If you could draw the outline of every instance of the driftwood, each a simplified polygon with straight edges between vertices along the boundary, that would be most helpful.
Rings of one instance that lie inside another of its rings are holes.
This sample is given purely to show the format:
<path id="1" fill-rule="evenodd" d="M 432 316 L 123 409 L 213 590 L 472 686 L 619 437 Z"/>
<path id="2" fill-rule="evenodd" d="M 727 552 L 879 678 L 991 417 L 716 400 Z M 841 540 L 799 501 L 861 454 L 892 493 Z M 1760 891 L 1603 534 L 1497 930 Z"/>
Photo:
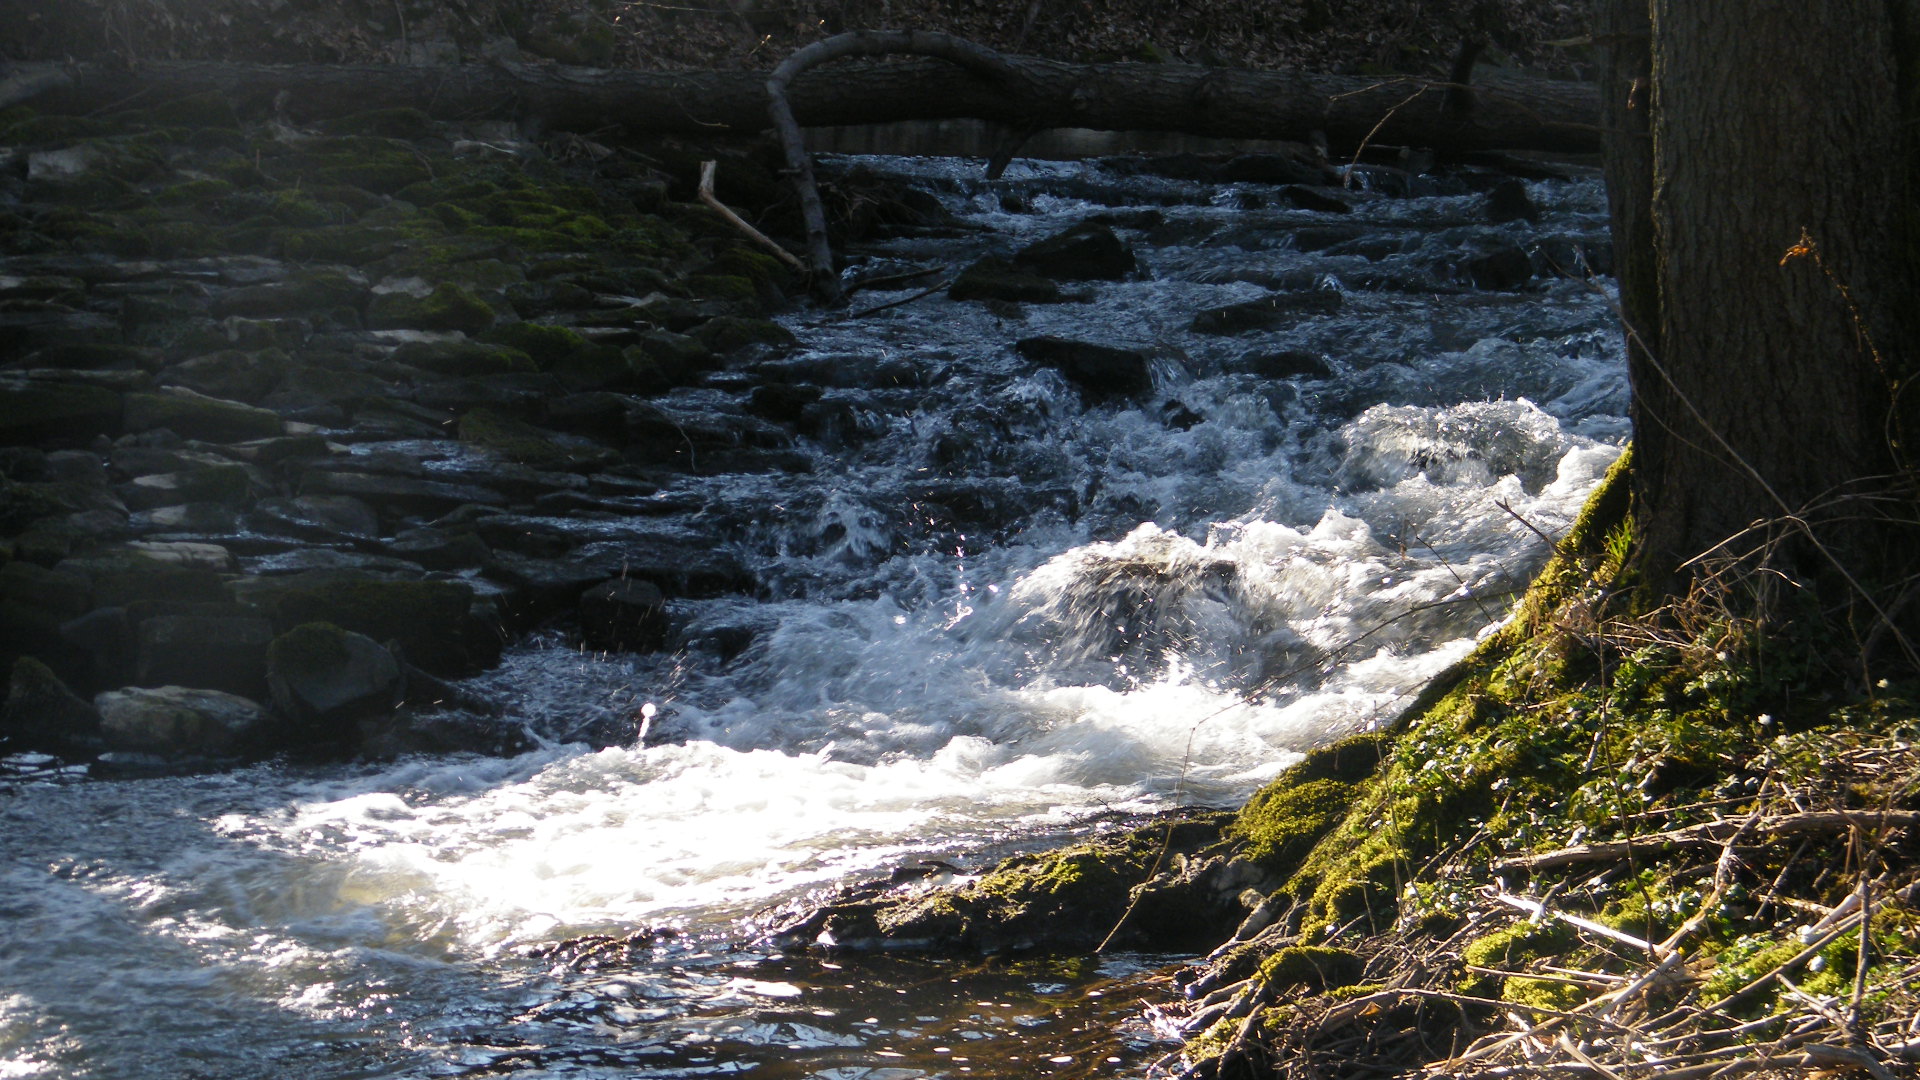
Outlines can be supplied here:
<path id="1" fill-rule="evenodd" d="M 981 78 L 979 69 L 940 60 L 842 64 L 795 74 L 788 92 L 796 122 L 810 127 L 972 116 L 1027 131 L 1063 127 L 1176 132 L 1235 138 L 1305 139 L 1319 131 L 1337 151 L 1370 141 L 1462 152 L 1505 149 L 1595 153 L 1599 148 L 1598 99 L 1592 85 L 1530 78 L 1490 78 L 1476 83 L 1470 111 L 1443 110 L 1446 83 L 1410 78 L 1387 79 L 1145 63 L 1076 64 L 1006 55 L 1003 78 Z M 756 133 L 770 127 L 766 75 L 748 71 L 647 72 L 504 63 L 459 66 L 283 65 L 179 61 L 128 64 L 20 64 L 0 74 L 0 107 L 28 101 L 48 110 L 81 113 L 143 108 L 195 94 L 218 93 L 244 113 L 276 110 L 295 123 L 408 104 L 443 119 L 522 118 L 553 128 L 590 131 L 619 125 L 636 132 L 698 134 Z"/>
<path id="2" fill-rule="evenodd" d="M 1583 863 L 1617 861 L 1637 852 L 1651 853 L 1680 848 L 1720 847 L 1747 829 L 1763 837 L 1832 834 L 1844 832 L 1852 827 L 1909 827 L 1920 823 L 1920 811 L 1839 811 L 1835 810 L 1727 819 L 1621 840 L 1579 845 L 1502 860 L 1490 867 L 1495 872 L 1548 870 Z"/>

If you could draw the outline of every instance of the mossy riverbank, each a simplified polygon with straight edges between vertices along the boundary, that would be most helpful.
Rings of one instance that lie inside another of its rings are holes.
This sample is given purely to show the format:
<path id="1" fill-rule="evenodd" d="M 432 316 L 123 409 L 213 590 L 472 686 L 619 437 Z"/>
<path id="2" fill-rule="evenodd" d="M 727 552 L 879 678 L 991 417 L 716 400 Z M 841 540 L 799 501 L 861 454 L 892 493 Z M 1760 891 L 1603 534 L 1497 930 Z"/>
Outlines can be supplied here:
<path id="1" fill-rule="evenodd" d="M 1439 681 L 1394 726 L 1314 751 L 1229 817 L 1201 814 L 1046 856 L 1016 859 L 956 889 L 860 897 L 806 932 L 841 924 L 867 930 L 835 944 L 932 944 L 973 949 L 1213 948 L 1206 960 L 1183 970 L 1185 1047 L 1163 1064 L 1195 1076 L 1355 1076 L 1430 1070 L 1449 1075 L 1706 1076 L 1819 1066 L 1904 1076 L 1914 1061 L 1912 977 L 1920 960 L 1920 869 L 1904 830 L 1920 822 L 1920 716 L 1895 685 L 1848 697 L 1795 660 L 1797 647 L 1697 598 L 1650 614 L 1634 612 L 1622 564 L 1631 539 L 1626 456 L 1612 471 L 1507 625 Z M 1069 888 L 1082 889 L 1068 909 L 1038 919 Z M 987 931 L 1019 923 L 1017 938 Z"/>

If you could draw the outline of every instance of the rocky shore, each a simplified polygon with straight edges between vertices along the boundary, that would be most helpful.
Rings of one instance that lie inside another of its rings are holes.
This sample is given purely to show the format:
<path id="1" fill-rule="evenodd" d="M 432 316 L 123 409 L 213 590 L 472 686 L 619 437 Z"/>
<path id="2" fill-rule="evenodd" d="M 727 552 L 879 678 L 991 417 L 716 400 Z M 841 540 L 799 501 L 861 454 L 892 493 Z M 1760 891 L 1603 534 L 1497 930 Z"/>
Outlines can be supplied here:
<path id="1" fill-rule="evenodd" d="M 794 432 L 825 433 L 843 420 L 800 387 L 742 388 L 737 407 L 684 416 L 647 399 L 735 359 L 778 352 L 791 337 L 764 317 L 793 285 L 784 270 L 689 200 L 701 153 L 727 160 L 723 193 L 758 211 L 773 201 L 772 179 L 750 154 L 659 145 L 644 155 L 571 138 L 536 146 L 508 126 L 456 128 L 401 108 L 302 132 L 201 98 L 103 120 L 7 111 L 0 129 L 0 658 L 12 675 L 0 732 L 10 747 L 122 763 L 230 758 L 301 747 L 331 754 L 512 748 L 524 735 L 471 719 L 491 703 L 465 701 L 444 681 L 488 667 L 513 635 L 560 616 L 594 649 L 654 650 L 664 644 L 666 600 L 756 588 L 687 503 L 662 489 L 689 472 L 805 470 Z"/>

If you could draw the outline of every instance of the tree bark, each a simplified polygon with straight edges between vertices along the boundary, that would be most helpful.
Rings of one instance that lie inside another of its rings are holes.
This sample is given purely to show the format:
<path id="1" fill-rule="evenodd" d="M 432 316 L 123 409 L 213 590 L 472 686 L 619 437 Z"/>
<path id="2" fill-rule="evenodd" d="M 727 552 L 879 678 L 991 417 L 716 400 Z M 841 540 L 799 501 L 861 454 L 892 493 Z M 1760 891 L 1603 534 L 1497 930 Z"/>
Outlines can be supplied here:
<path id="1" fill-rule="evenodd" d="M 1412 78 L 1382 79 L 1140 63 L 1073 64 L 1027 57 L 1007 57 L 1008 76 L 992 80 L 941 60 L 845 64 L 802 72 L 793 79 L 790 96 L 797 122 L 808 127 L 971 116 L 1033 130 L 1058 127 L 1178 132 L 1236 138 L 1304 139 L 1318 130 L 1336 147 L 1352 148 L 1364 142 L 1427 146 L 1451 152 L 1505 149 L 1575 152 L 1598 151 L 1597 96 L 1589 84 L 1514 77 L 1478 83 L 1471 112 L 1452 116 L 1442 107 L 1445 84 Z M 747 71 L 644 72 L 511 64 L 439 67 L 153 62 L 130 68 L 95 64 L 18 66 L 0 86 L 0 106 L 27 100 L 54 111 L 75 112 L 138 108 L 194 94 L 217 92 L 245 112 L 277 109 L 295 122 L 321 119 L 405 103 L 446 119 L 525 117 L 553 127 L 592 131 L 615 123 L 637 132 L 702 134 L 759 132 L 770 126 L 765 76 Z"/>
<path id="2" fill-rule="evenodd" d="M 1636 344 L 1628 356 L 1635 400 L 1637 565 L 1655 583 L 1679 588 L 1686 562 L 1709 551 L 1737 559 L 1756 554 L 1821 597 L 1884 620 L 1883 588 L 1911 562 L 1911 537 L 1899 538 L 1881 509 L 1895 493 L 1898 384 L 1914 370 L 1916 319 L 1910 140 L 1904 117 L 1898 37 L 1887 0 L 1833 0 L 1813 26 L 1800 6 L 1769 0 L 1702 5 L 1671 0 L 1609 0 L 1613 53 L 1605 100 L 1623 312 Z M 1651 32 L 1641 53 L 1638 27 Z M 1637 84 L 1643 62 L 1651 80 Z"/>

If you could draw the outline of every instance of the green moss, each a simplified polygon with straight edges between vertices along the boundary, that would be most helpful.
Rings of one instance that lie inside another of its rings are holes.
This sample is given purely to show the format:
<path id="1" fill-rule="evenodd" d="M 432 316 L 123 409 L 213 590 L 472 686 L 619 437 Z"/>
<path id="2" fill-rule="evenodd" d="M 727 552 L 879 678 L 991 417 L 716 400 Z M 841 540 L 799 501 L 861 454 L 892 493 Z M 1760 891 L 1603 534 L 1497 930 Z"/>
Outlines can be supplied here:
<path id="1" fill-rule="evenodd" d="M 327 128 L 336 134 L 378 136 L 398 139 L 417 140 L 431 135 L 435 129 L 434 122 L 427 114 L 416 108 L 400 107 L 370 110 L 352 114 L 329 123 Z"/>
<path id="2" fill-rule="evenodd" d="M 605 467 L 618 459 L 618 454 L 579 438 L 558 435 L 490 409 L 479 408 L 460 416 L 457 431 L 461 440 L 487 448 L 505 459 L 545 470 L 564 471 L 582 471 Z"/>
<path id="3" fill-rule="evenodd" d="M 1566 925 L 1556 920 L 1537 924 L 1523 920 L 1473 940 L 1462 948 L 1461 957 L 1464 964 L 1474 967 L 1501 970 L 1516 970 L 1531 961 L 1561 954 L 1575 943 L 1574 935 Z M 1501 983 L 1514 981 L 1481 972 L 1468 972 L 1460 988 L 1461 993 L 1482 997 L 1493 996 L 1500 988 Z"/>
<path id="4" fill-rule="evenodd" d="M 463 287 L 451 284 L 440 284 L 426 297 L 416 297 L 400 292 L 377 294 L 368 302 L 367 323 L 374 329 L 405 328 L 427 330 L 461 331 L 476 333 L 492 325 L 496 316 L 491 307 Z"/>
<path id="5" fill-rule="evenodd" d="M 268 648 L 268 662 L 270 669 L 289 669 L 305 671 L 325 670 L 347 663 L 350 659 L 343 628 L 327 622 L 302 623 L 274 639 Z"/>
<path id="6" fill-rule="evenodd" d="M 1284 778 L 1257 792 L 1240 811 L 1232 832 L 1248 842 L 1247 857 L 1274 870 L 1292 866 L 1336 822 L 1354 798 L 1355 786 L 1328 778 L 1297 782 Z"/>
<path id="7" fill-rule="evenodd" d="M 32 109 L 18 108 L 0 115 L 0 143 L 36 147 L 64 144 L 111 135 L 118 129 L 113 123 L 85 117 L 37 114 Z"/>
<path id="8" fill-rule="evenodd" d="M 482 340 L 520 350 L 530 356 L 536 364 L 544 368 L 550 366 L 569 354 L 586 346 L 587 342 L 578 332 L 568 328 L 535 323 L 519 322 L 497 326 L 482 335 Z"/>
<path id="9" fill-rule="evenodd" d="M 121 119 L 129 123 L 159 127 L 237 129 L 239 121 L 228 96 L 214 91 L 182 97 L 124 115 Z"/>
<path id="10" fill-rule="evenodd" d="M 165 206 L 198 206 L 231 196 L 236 190 L 232 183 L 217 179 L 197 179 L 170 186 L 155 196 L 156 202 Z"/>
<path id="11" fill-rule="evenodd" d="M 796 343 L 796 339 L 783 327 L 769 320 L 731 316 L 720 316 L 709 320 L 694 331 L 692 335 L 702 346 L 715 353 L 723 353 L 755 344 L 789 346 Z"/>
<path id="12" fill-rule="evenodd" d="M 407 343 L 396 350 L 392 358 L 396 362 L 444 374 L 469 376 L 534 371 L 536 367 L 531 357 L 522 350 L 502 345 L 473 342 L 435 342 L 431 343 Z"/>
<path id="13" fill-rule="evenodd" d="M 1346 949 L 1320 946 L 1294 946 L 1276 949 L 1261 963 L 1256 976 L 1263 983 L 1271 987 L 1304 986 L 1317 990 L 1348 985 L 1357 982 L 1363 976 L 1364 962 L 1358 954 Z"/>

